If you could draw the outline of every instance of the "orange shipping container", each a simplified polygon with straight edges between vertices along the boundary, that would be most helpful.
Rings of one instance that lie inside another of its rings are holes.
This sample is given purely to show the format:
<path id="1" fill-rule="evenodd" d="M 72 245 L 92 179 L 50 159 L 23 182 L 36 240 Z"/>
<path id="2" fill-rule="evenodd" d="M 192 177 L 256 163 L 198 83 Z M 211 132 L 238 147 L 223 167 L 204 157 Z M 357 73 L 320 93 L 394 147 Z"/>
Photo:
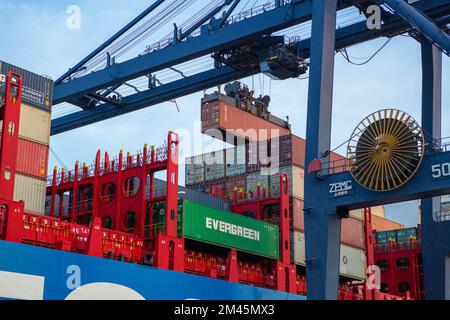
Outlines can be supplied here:
<path id="1" fill-rule="evenodd" d="M 297 136 L 293 135 L 292 136 L 292 161 L 294 165 L 299 166 L 304 168 L 305 166 L 305 150 L 306 140 Z"/>
<path id="2" fill-rule="evenodd" d="M 247 138 L 252 141 L 262 141 L 290 134 L 290 130 L 277 125 L 271 122 L 240 109 L 234 106 L 228 105 L 221 100 L 203 104 L 201 113 L 202 123 L 202 132 L 208 134 L 208 129 L 219 129 L 230 133 L 234 136 L 237 136 L 243 138 Z"/>
<path id="3" fill-rule="evenodd" d="M 396 222 L 376 215 L 372 215 L 372 229 L 375 231 L 380 232 L 394 230 L 401 229 L 405 226 L 401 224 Z"/>
<path id="4" fill-rule="evenodd" d="M 294 229 L 303 231 L 304 229 L 304 211 L 303 213 L 304 206 L 304 202 L 305 201 L 294 198 L 292 198 L 293 216 L 293 225 Z"/>
<path id="5" fill-rule="evenodd" d="M 341 219 L 341 243 L 357 248 L 364 248 L 364 228 L 363 221 L 357 219 L 351 218 Z"/>

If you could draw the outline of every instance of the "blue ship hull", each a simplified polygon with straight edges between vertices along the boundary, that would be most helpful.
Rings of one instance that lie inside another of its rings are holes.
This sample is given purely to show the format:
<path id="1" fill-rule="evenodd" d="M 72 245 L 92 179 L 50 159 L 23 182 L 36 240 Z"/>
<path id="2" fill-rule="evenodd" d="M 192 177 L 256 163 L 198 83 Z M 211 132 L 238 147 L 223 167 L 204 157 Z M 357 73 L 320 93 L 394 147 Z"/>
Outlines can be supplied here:
<path id="1" fill-rule="evenodd" d="M 276 291 L 193 275 L 164 270 L 133 264 L 60 251 L 0 241 L 0 298 L 7 299 L 61 300 L 66 299 L 135 299 L 158 300 L 183 300 L 187 299 L 216 300 L 305 300 L 305 297 Z"/>

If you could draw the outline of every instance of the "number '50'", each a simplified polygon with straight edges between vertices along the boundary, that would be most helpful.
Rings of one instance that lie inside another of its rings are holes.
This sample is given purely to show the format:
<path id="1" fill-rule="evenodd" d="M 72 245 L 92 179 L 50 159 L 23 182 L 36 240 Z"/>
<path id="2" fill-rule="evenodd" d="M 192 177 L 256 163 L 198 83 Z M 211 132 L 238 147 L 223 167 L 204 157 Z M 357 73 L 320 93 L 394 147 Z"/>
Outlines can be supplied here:
<path id="1" fill-rule="evenodd" d="M 435 178 L 446 177 L 450 176 L 450 163 L 445 163 L 441 164 L 437 164 L 432 166 L 432 177 Z"/>

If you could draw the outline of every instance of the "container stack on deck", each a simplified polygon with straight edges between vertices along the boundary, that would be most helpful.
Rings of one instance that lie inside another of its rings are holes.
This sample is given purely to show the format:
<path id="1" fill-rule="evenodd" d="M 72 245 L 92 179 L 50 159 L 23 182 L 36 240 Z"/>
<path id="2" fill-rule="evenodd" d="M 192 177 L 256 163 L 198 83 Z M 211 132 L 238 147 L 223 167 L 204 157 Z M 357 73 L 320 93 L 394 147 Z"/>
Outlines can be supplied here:
<path id="1" fill-rule="evenodd" d="M 51 109 L 53 93 L 53 81 L 47 78 L 0 61 L 0 77 L 5 78 L 8 73 L 13 72 L 22 75 L 23 86 L 22 87 L 22 102 L 20 107 L 19 126 L 18 130 L 19 134 L 14 186 L 14 201 L 24 201 L 26 212 L 43 214 L 44 213 L 50 135 Z M 0 97 L 5 87 L 5 80 L 0 81 Z M 2 126 L 3 121 L 0 121 L 0 131 L 2 130 Z"/>

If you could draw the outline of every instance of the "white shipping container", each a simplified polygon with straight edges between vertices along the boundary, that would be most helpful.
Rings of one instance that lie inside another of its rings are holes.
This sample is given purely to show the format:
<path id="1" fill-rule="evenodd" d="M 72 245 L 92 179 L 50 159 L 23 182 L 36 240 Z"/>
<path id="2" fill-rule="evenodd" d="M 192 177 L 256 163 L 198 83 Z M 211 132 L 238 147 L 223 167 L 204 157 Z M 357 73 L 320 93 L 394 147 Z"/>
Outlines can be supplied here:
<path id="1" fill-rule="evenodd" d="M 44 144 L 49 146 L 50 138 L 51 120 L 51 116 L 50 112 L 23 104 L 21 106 L 20 117 L 19 136 L 26 139 Z"/>
<path id="2" fill-rule="evenodd" d="M 44 181 L 26 176 L 18 174 L 15 175 L 14 192 L 14 201 L 24 201 L 25 205 L 25 211 L 32 213 L 44 214 L 45 212 L 46 183 L 46 181 Z"/>
<path id="3" fill-rule="evenodd" d="M 351 247 L 341 244 L 340 249 L 340 274 L 347 277 L 355 279 L 361 280 L 365 279 L 366 262 L 366 258 L 364 250 Z M 298 231 L 294 231 L 294 260 L 296 264 L 304 266 L 306 257 L 305 254 L 305 237 L 303 232 Z"/>
<path id="4" fill-rule="evenodd" d="M 353 210 L 350 210 L 349 212 L 349 216 L 356 219 L 360 220 L 364 220 L 364 209 L 357 209 Z"/>
<path id="5" fill-rule="evenodd" d="M 340 274 L 348 277 L 361 280 L 365 280 L 366 262 L 366 258 L 364 250 L 355 248 L 345 245 L 341 245 L 340 254 Z"/>

